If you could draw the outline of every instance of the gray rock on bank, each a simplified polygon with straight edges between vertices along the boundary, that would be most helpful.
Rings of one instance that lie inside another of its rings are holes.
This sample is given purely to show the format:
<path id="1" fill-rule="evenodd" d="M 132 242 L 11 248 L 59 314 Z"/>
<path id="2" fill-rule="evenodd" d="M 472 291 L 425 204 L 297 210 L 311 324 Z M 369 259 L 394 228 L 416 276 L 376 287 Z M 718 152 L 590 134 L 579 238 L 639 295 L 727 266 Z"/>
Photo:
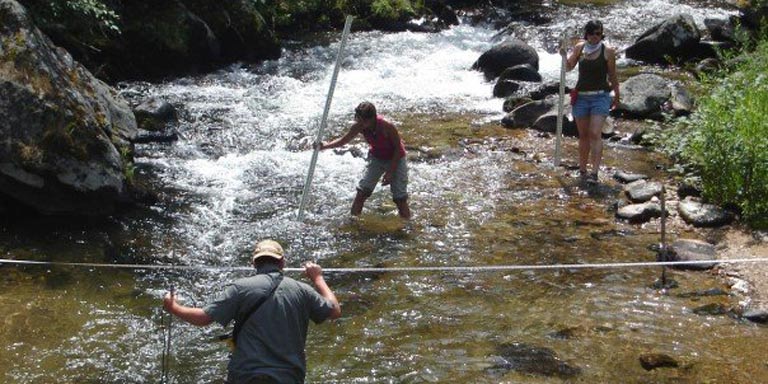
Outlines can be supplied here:
<path id="1" fill-rule="evenodd" d="M 44 214 L 66 214 L 99 215 L 113 212 L 117 204 L 128 199 L 125 169 L 132 151 L 131 143 L 137 135 L 136 121 L 128 105 L 116 91 L 96 78 L 62 49 L 56 47 L 33 24 L 24 8 L 16 1 L 0 0 L 0 131 L 5 144 L 0 147 L 0 193 L 10 200 L 24 205 Z"/>
<path id="2" fill-rule="evenodd" d="M 627 196 L 632 203 L 643 203 L 651 200 L 654 196 L 658 196 L 662 193 L 663 189 L 662 183 L 654 181 L 648 181 L 641 179 L 626 185 L 624 189 Z"/>
<path id="3" fill-rule="evenodd" d="M 678 116 L 690 114 L 693 108 L 692 98 L 685 88 L 656 74 L 641 74 L 631 77 L 619 85 L 622 98 L 616 109 L 617 113 L 631 117 L 639 118 L 662 119 L 665 112 Z"/>
<path id="4" fill-rule="evenodd" d="M 678 208 L 680 215 L 686 223 L 699 227 L 716 227 L 729 224 L 735 219 L 733 214 L 715 205 L 702 203 L 688 197 L 679 204 Z"/>
<path id="5" fill-rule="evenodd" d="M 653 218 L 661 217 L 662 213 L 661 207 L 658 203 L 652 202 L 645 202 L 647 203 L 636 204 L 632 204 L 621 207 L 617 210 L 616 215 L 618 218 L 626 220 L 632 223 L 642 223 L 650 221 Z"/>
<path id="6" fill-rule="evenodd" d="M 669 247 L 668 257 L 667 261 L 686 261 L 697 262 L 711 260 L 716 260 L 715 246 L 700 240 L 688 239 L 680 239 L 673 242 Z M 674 267 L 678 269 L 699 270 L 707 270 L 712 268 L 718 264 L 711 261 L 711 263 L 701 263 L 685 265 L 678 265 Z"/>

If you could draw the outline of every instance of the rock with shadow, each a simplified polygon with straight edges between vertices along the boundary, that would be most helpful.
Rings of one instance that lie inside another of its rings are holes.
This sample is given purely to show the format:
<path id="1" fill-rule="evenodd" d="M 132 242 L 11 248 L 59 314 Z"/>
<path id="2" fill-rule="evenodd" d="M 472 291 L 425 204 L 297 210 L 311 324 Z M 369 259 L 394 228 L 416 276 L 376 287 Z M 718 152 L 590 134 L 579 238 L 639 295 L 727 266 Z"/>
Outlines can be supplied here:
<path id="1" fill-rule="evenodd" d="M 486 79 L 493 79 L 497 77 L 507 68 L 522 64 L 528 64 L 538 71 L 539 64 L 539 56 L 535 49 L 523 41 L 515 38 L 509 37 L 501 43 L 493 47 L 481 55 L 476 62 L 472 65 L 472 69 L 482 71 L 485 75 Z"/>
<path id="2" fill-rule="evenodd" d="M 673 267 L 677 269 L 698 270 L 707 270 L 712 268 L 718 264 L 713 262 L 702 263 L 702 261 L 715 260 L 716 258 L 715 249 L 714 245 L 708 243 L 703 241 L 692 239 L 680 239 L 673 242 L 668 248 L 667 261 L 685 261 L 696 262 L 695 264 L 677 265 Z"/>
<path id="3" fill-rule="evenodd" d="M 126 101 L 112 88 L 96 78 L 65 51 L 57 47 L 36 27 L 24 8 L 15 1 L 0 0 L 0 51 L 7 53 L 0 55 L 0 135 L 6 144 L 0 147 L 0 193 L 16 203 L 45 214 L 98 216 L 111 214 L 121 205 L 131 201 L 126 174 L 132 160 L 132 140 L 137 134 L 136 121 Z"/>
<path id="4" fill-rule="evenodd" d="M 636 39 L 634 43 L 626 49 L 626 58 L 642 61 L 651 64 L 660 64 L 664 65 L 672 63 L 685 62 L 697 58 L 701 59 L 709 56 L 711 52 L 703 52 L 700 44 L 701 34 L 692 16 L 685 14 L 679 14 L 665 20 L 649 29 Z"/>
<path id="5" fill-rule="evenodd" d="M 730 212 L 715 205 L 703 203 L 695 200 L 689 196 L 679 203 L 678 208 L 680 215 L 686 223 L 690 224 L 697 227 L 717 227 L 729 224 L 733 221 L 734 215 Z"/>
<path id="6" fill-rule="evenodd" d="M 630 173 L 622 171 L 618 171 L 614 173 L 613 178 L 621 183 L 627 184 L 635 182 L 639 180 L 644 180 L 648 179 L 648 176 L 644 174 L 634 173 Z"/>
<path id="7" fill-rule="evenodd" d="M 655 196 L 660 196 L 663 190 L 663 186 L 662 183 L 654 181 L 646 181 L 644 178 L 630 183 L 625 186 L 624 191 L 631 202 L 636 203 L 644 203 L 650 201 Z"/>
<path id="8" fill-rule="evenodd" d="M 749 309 L 745 311 L 742 315 L 742 317 L 750 321 L 757 323 L 764 324 L 768 323 L 768 309 L 760 309 L 754 308 L 756 309 Z"/>
<path id="9" fill-rule="evenodd" d="M 567 363 L 558 357 L 554 351 L 548 348 L 528 345 L 521 343 L 507 343 L 498 346 L 496 350 L 497 358 L 497 364 L 487 370 L 491 373 L 500 374 L 511 370 L 527 374 L 550 377 L 557 377 L 561 379 L 571 379 L 580 374 L 582 369 Z"/>
<path id="10" fill-rule="evenodd" d="M 684 199 L 689 196 L 696 197 L 701 197 L 703 188 L 701 177 L 697 176 L 690 176 L 685 178 L 678 184 L 677 191 L 678 196 L 680 199 Z"/>
<path id="11" fill-rule="evenodd" d="M 528 63 L 526 63 L 506 68 L 499 76 L 499 80 L 508 80 L 530 82 L 534 82 L 538 83 L 542 82 L 542 77 L 539 73 L 538 70 Z"/>
<path id="12" fill-rule="evenodd" d="M 618 208 L 616 215 L 619 218 L 635 224 L 648 222 L 653 218 L 661 217 L 662 213 L 661 207 L 658 203 L 652 202 L 645 202 L 647 203 L 631 204 Z"/>
<path id="13" fill-rule="evenodd" d="M 528 102 L 518 106 L 508 113 L 501 121 L 502 125 L 508 128 L 532 128 L 541 132 L 550 133 L 556 132 L 556 126 L 558 110 L 558 96 L 551 96 L 541 100 L 536 100 Z M 570 118 L 571 110 L 567 95 L 564 102 L 563 119 L 563 135 L 575 137 L 578 135 L 574 120 Z"/>
<path id="14" fill-rule="evenodd" d="M 139 128 L 149 131 L 161 131 L 169 125 L 174 124 L 178 122 L 177 111 L 173 105 L 163 100 L 156 98 L 151 98 L 136 106 L 133 110 Z"/>
<path id="15" fill-rule="evenodd" d="M 663 118 L 662 112 L 669 108 L 668 104 L 672 98 L 671 82 L 663 77 L 653 74 L 641 74 L 630 78 L 620 84 L 620 90 L 622 98 L 614 112 L 615 113 L 623 116 L 644 119 L 646 118 L 659 120 Z"/>
<path id="16" fill-rule="evenodd" d="M 501 124 L 507 128 L 527 128 L 532 126 L 540 116 L 557 107 L 557 98 L 552 97 L 541 100 L 537 100 L 526 103 L 514 109 L 503 118 L 502 118 Z"/>

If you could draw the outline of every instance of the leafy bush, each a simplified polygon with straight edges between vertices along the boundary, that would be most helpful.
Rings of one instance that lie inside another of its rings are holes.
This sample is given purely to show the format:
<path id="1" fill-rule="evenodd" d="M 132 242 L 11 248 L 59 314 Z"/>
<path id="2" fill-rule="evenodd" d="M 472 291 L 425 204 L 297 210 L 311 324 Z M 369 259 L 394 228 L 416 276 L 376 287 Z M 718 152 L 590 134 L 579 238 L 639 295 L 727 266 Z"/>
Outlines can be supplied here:
<path id="1" fill-rule="evenodd" d="M 701 99 L 697 114 L 690 121 L 689 128 L 691 132 L 682 154 L 697 167 L 702 177 L 705 197 L 718 204 L 738 206 L 747 221 L 758 227 L 768 226 L 768 41 L 763 40 L 752 53 L 726 77 L 704 80 L 713 91 Z"/>
<path id="2" fill-rule="evenodd" d="M 104 2 L 99 0 L 20 0 L 22 4 L 29 9 L 38 20 L 38 25 L 55 24 L 60 24 L 72 29 L 86 29 L 91 33 L 99 33 L 103 35 L 120 33 L 118 14 L 108 5 Z"/>

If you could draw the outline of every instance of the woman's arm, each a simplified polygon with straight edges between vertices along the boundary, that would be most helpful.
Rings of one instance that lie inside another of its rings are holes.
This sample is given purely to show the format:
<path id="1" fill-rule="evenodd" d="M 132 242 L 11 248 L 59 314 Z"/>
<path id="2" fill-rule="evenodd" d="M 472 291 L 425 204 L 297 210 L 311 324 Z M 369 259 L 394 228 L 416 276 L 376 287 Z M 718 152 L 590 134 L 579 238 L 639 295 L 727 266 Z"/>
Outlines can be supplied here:
<path id="1" fill-rule="evenodd" d="M 583 41 L 575 45 L 571 55 L 567 58 L 566 63 L 566 71 L 570 71 L 575 68 L 578 63 L 579 58 L 581 54 L 584 45 Z"/>
<path id="2" fill-rule="evenodd" d="M 608 71 L 608 76 L 609 84 L 612 89 L 614 94 L 612 102 L 612 108 L 614 108 L 618 105 L 620 98 L 620 90 L 619 83 L 616 71 L 616 51 L 611 48 L 605 48 Z"/>
<path id="3" fill-rule="evenodd" d="M 346 134 L 339 138 L 326 143 L 327 142 L 321 142 L 319 148 L 321 150 L 339 147 L 344 145 L 348 143 L 356 136 L 361 132 L 361 126 L 359 123 L 355 123 Z"/>

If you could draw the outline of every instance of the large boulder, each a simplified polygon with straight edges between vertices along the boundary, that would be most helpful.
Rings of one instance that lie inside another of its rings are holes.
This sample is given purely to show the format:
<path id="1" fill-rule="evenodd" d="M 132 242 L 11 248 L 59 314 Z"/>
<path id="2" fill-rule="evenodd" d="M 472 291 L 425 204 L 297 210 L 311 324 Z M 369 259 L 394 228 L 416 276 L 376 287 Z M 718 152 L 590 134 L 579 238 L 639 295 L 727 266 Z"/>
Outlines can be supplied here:
<path id="1" fill-rule="evenodd" d="M 661 119 L 664 108 L 672 99 L 672 82 L 658 75 L 652 74 L 642 74 L 632 77 L 620 84 L 620 90 L 622 98 L 615 111 L 617 113 L 631 117 L 642 118 Z"/>
<path id="2" fill-rule="evenodd" d="M 536 70 L 539 68 L 539 56 L 535 49 L 526 43 L 516 38 L 507 38 L 506 40 L 482 54 L 472 66 L 472 69 L 482 71 L 485 75 L 487 79 L 492 79 L 497 77 L 506 69 L 517 65 L 528 64 Z"/>
<path id="3" fill-rule="evenodd" d="M 696 58 L 703 58 L 700 49 L 699 42 L 701 38 L 701 34 L 692 17 L 685 14 L 679 14 L 663 21 L 642 34 L 626 51 L 626 57 L 652 64 L 669 64 L 670 59 L 676 62 L 684 62 Z"/>
<path id="4" fill-rule="evenodd" d="M 130 143 L 137 135 L 136 121 L 127 103 L 111 88 L 96 78 L 62 49 L 58 48 L 32 24 L 25 9 L 14 0 L 0 0 L 0 136 L 4 141 L 0 148 L 0 196 L 47 214 L 74 214 L 95 215 L 112 213 L 118 203 L 128 198 L 126 176 L 132 148 Z"/>

